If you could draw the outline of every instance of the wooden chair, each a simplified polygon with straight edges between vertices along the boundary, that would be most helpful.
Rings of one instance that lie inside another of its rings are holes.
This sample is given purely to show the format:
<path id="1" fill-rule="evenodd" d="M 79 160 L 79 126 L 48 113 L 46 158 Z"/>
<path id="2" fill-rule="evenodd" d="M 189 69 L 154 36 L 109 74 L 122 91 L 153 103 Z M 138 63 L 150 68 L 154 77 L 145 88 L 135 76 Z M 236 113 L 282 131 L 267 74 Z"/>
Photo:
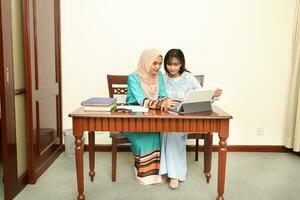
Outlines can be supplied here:
<path id="1" fill-rule="evenodd" d="M 107 80 L 109 93 L 109 97 L 113 97 L 118 98 L 117 104 L 125 104 L 126 102 L 127 88 L 127 84 L 128 76 L 122 75 L 107 75 Z M 116 181 L 116 177 L 117 157 L 118 145 L 121 144 L 127 144 L 131 142 L 119 132 L 110 132 L 110 136 L 112 139 L 112 176 L 111 178 L 114 183 Z"/>
<path id="2" fill-rule="evenodd" d="M 187 138 L 190 139 L 195 139 L 196 143 L 195 144 L 195 161 L 198 161 L 199 143 L 199 139 L 204 139 L 204 175 L 205 173 L 207 183 L 209 183 L 211 175 L 210 170 L 211 172 L 211 167 L 212 149 L 213 137 L 212 133 L 196 133 L 190 132 L 192 133 L 188 133 Z M 204 75 L 195 75 L 196 78 L 202 87 L 203 87 L 204 81 Z"/>
<path id="3" fill-rule="evenodd" d="M 211 168 L 212 145 L 212 133 L 188 133 L 188 139 L 196 139 L 195 160 L 198 161 L 199 139 L 204 139 L 204 172 L 208 183 L 211 176 L 210 172 Z M 127 91 L 127 82 L 128 76 L 122 75 L 107 75 L 107 79 L 109 94 L 110 97 L 114 97 L 118 99 L 117 103 L 125 103 Z M 116 180 L 117 154 L 119 144 L 130 144 L 130 141 L 119 132 L 110 132 L 110 136 L 112 139 L 112 176 L 111 178 L 114 183 Z M 204 75 L 196 76 L 202 87 L 203 85 Z"/>

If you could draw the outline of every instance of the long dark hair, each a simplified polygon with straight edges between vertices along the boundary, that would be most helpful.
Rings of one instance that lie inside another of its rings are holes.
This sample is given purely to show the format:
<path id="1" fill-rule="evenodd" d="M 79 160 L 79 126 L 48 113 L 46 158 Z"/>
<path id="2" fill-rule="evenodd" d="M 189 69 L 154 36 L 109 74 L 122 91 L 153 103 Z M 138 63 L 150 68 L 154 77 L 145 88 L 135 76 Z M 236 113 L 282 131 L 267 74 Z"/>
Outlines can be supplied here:
<path id="1" fill-rule="evenodd" d="M 190 71 L 186 69 L 185 64 L 185 58 L 183 52 L 179 49 L 171 49 L 166 53 L 164 61 L 164 68 L 166 72 L 169 75 L 170 74 L 167 68 L 167 64 L 170 63 L 172 58 L 174 58 L 178 59 L 181 65 L 180 69 L 179 70 L 179 74 L 181 75 L 184 71 L 189 72 L 190 72 Z"/>

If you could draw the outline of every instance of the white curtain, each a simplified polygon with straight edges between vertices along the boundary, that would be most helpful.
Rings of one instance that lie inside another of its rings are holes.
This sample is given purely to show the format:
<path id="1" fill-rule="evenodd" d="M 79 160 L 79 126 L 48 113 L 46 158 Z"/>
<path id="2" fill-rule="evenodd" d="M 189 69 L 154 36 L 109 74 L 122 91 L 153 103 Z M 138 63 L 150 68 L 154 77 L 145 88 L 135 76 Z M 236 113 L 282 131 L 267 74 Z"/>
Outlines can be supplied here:
<path id="1" fill-rule="evenodd" d="M 286 135 L 285 146 L 288 148 L 293 148 L 294 151 L 299 152 L 300 150 L 300 95 L 299 97 L 300 91 L 299 87 L 300 83 L 300 0 L 297 0 L 296 7 L 294 22 L 293 40 L 292 49 L 292 75 L 289 99 L 289 103 L 288 110 Z"/>

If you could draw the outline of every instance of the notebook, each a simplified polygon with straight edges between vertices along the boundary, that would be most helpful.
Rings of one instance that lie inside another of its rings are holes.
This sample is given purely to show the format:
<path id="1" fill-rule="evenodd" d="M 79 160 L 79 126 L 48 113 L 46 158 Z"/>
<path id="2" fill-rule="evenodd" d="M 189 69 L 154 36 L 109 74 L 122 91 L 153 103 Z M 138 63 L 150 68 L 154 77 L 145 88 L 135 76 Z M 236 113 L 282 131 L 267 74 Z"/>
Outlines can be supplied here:
<path id="1" fill-rule="evenodd" d="M 215 89 L 201 89 L 199 90 L 190 90 L 185 96 L 183 100 L 184 101 L 178 101 L 178 104 L 168 109 L 171 111 L 174 112 L 181 112 L 183 104 L 188 104 L 200 102 L 210 102 L 213 98 L 215 93 Z"/>

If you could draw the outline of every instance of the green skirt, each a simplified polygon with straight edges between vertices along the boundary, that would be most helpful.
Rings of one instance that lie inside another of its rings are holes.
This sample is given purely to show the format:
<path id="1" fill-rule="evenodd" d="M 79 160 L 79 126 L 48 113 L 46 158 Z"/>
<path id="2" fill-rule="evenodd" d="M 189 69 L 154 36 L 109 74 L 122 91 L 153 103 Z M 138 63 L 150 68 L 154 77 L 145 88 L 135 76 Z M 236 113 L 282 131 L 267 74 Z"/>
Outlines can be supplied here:
<path id="1" fill-rule="evenodd" d="M 123 135 L 132 143 L 131 148 L 133 153 L 135 161 L 135 167 L 136 177 L 137 181 L 141 183 L 146 185 L 159 183 L 161 181 L 161 177 L 159 176 L 160 158 L 160 133 L 154 132 L 149 132 L 145 133 L 139 132 L 123 132 Z"/>

